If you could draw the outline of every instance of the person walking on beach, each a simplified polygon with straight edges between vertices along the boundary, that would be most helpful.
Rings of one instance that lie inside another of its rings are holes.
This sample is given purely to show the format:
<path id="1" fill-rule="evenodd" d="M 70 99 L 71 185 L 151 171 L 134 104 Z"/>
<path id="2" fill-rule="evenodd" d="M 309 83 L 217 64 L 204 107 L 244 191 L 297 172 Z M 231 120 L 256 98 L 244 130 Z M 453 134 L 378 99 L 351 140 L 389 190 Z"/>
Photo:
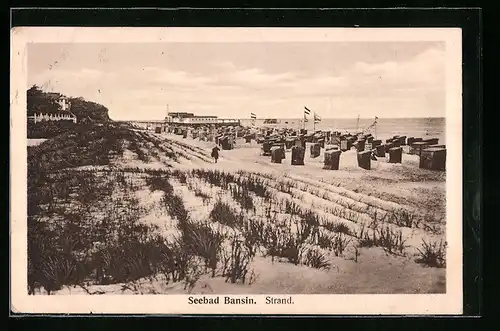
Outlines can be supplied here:
<path id="1" fill-rule="evenodd" d="M 212 150 L 211 156 L 214 158 L 215 163 L 217 163 L 217 162 L 219 155 L 219 150 L 220 150 L 216 145 Z"/>

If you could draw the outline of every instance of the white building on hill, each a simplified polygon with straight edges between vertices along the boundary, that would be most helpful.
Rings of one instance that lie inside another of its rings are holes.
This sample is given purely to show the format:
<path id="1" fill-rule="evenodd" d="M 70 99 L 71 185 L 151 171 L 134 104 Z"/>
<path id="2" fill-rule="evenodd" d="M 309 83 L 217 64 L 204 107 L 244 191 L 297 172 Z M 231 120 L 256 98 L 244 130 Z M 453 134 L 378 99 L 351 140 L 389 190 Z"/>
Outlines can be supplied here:
<path id="1" fill-rule="evenodd" d="M 77 118 L 70 110 L 71 104 L 66 98 L 62 97 L 55 101 L 60 105 L 61 109 L 57 113 L 51 114 L 39 112 L 39 113 L 35 112 L 32 116 L 28 116 L 28 121 L 32 121 L 36 123 L 44 121 L 72 121 L 73 123 L 77 123 Z"/>

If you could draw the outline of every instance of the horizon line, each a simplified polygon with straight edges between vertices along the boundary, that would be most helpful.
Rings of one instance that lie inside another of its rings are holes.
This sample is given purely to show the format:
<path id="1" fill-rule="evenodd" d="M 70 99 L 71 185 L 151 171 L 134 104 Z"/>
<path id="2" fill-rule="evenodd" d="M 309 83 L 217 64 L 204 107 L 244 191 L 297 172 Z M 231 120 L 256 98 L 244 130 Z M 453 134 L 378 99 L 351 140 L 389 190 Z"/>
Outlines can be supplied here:
<path id="1" fill-rule="evenodd" d="M 292 117 L 273 117 L 259 118 L 253 119 L 249 117 L 242 118 L 234 117 L 216 117 L 219 119 L 225 119 L 248 120 L 265 120 L 274 119 L 278 120 L 282 119 L 291 120 L 303 120 L 302 116 L 298 118 Z M 377 119 L 415 119 L 430 118 L 437 119 L 441 118 L 445 120 L 446 116 L 424 116 L 420 117 L 414 116 L 416 117 L 377 117 Z M 335 118 L 331 117 L 322 117 L 322 121 L 325 120 L 357 120 L 357 117 L 339 117 Z M 163 121 L 166 119 L 164 118 L 160 119 L 117 119 L 113 121 Z M 365 119 L 373 121 L 374 117 L 361 117 L 358 119 L 362 120 Z M 313 120 L 312 118 L 307 120 L 308 122 Z M 202 116 L 204 115 L 199 115 Z"/>

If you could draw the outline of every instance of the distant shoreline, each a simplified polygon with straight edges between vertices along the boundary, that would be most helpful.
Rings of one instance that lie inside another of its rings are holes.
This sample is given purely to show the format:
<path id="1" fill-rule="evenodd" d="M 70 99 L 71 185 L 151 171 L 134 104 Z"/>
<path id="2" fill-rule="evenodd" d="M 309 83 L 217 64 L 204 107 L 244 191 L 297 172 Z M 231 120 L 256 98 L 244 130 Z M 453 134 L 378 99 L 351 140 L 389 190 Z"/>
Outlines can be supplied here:
<path id="1" fill-rule="evenodd" d="M 378 117 L 378 120 L 407 120 L 430 119 L 446 119 L 446 117 Z M 126 120 L 120 119 L 114 120 L 112 121 L 119 122 L 149 122 L 147 121 L 156 122 L 160 122 L 165 120 L 163 119 L 130 119 Z M 302 117 L 298 118 L 292 118 L 270 117 L 260 118 L 255 119 L 256 121 L 271 120 L 286 120 L 301 121 L 305 118 Z M 322 121 L 339 120 L 357 120 L 357 117 L 343 118 L 332 118 L 322 117 Z M 236 119 L 240 120 L 251 121 L 252 119 L 248 117 L 223 117 L 229 119 Z M 367 120 L 374 120 L 374 117 L 360 117 L 359 119 L 360 121 Z M 309 122 L 312 122 L 312 118 L 308 118 Z"/>
<path id="2" fill-rule="evenodd" d="M 426 119 L 446 119 L 446 117 L 378 117 L 378 120 L 405 120 Z M 302 120 L 305 118 L 279 118 L 267 117 L 265 118 L 258 118 L 255 120 L 265 120 L 269 119 L 274 120 Z M 349 118 L 330 118 L 322 117 L 322 121 L 329 120 L 355 120 L 359 119 L 357 117 Z M 360 117 L 359 120 L 374 120 L 374 117 L 366 118 Z M 250 118 L 235 118 L 233 119 L 248 120 L 253 120 Z M 312 117 L 308 117 L 308 121 L 312 121 Z"/>

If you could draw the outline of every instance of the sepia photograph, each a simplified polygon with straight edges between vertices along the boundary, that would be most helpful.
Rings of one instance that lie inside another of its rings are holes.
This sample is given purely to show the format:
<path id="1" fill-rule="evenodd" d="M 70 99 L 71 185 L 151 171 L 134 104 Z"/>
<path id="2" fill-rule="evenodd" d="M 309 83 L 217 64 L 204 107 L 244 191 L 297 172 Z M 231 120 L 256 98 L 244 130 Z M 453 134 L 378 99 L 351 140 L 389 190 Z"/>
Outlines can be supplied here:
<path id="1" fill-rule="evenodd" d="M 461 29 L 314 29 L 118 28 L 23 28 L 12 32 L 13 51 L 11 76 L 12 94 L 12 219 L 11 290 L 19 308 L 38 312 L 273 313 L 460 313 L 462 308 L 461 107 Z"/>

